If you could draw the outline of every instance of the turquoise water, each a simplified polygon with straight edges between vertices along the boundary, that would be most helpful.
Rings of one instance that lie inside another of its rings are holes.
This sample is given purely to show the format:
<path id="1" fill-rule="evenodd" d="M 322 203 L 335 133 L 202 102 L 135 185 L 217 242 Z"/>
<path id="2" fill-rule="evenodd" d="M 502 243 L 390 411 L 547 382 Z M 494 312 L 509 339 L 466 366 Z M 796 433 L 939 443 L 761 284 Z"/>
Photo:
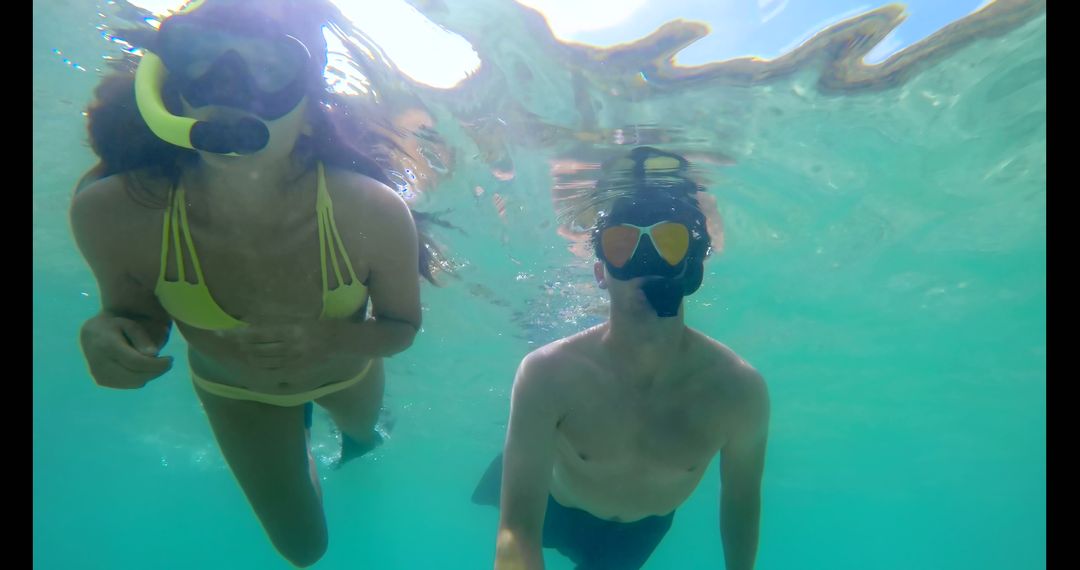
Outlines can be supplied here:
<path id="1" fill-rule="evenodd" d="M 988 23 L 953 30 L 891 62 L 898 76 L 869 72 L 870 80 L 818 83 L 824 72 L 846 68 L 804 44 L 806 60 L 774 75 L 743 80 L 726 71 L 688 80 L 648 67 L 645 47 L 608 60 L 608 70 L 535 34 L 535 22 L 513 6 L 486 1 L 446 10 L 434 2 L 417 3 L 434 20 L 469 39 L 487 64 L 470 82 L 451 92 L 427 89 L 370 66 L 367 75 L 383 80 L 381 110 L 396 96 L 429 114 L 443 143 L 419 144 L 436 167 L 403 157 L 421 177 L 407 189 L 416 209 L 439 212 L 464 231 L 436 228 L 436 237 L 456 268 L 442 288 L 424 287 L 424 329 L 411 349 L 387 362 L 388 404 L 397 421 L 389 443 L 340 472 L 325 468 L 338 448 L 327 417 L 316 413 L 314 443 L 322 474 L 331 547 L 317 568 L 490 568 L 497 513 L 469 503 L 473 486 L 503 441 L 512 371 L 530 348 L 599 321 L 605 303 L 572 239 L 560 235 L 553 200 L 553 163 L 574 159 L 590 163 L 635 135 L 666 136 L 665 147 L 698 157 L 723 227 L 723 250 L 707 263 L 705 285 L 688 303 L 688 323 L 731 346 L 759 369 L 770 385 L 773 403 L 758 569 L 1045 568 L 1046 201 L 1046 21 L 1041 9 L 1002 12 Z M 85 143 L 82 111 L 96 82 L 95 59 L 115 52 L 95 27 L 116 18 L 116 6 L 34 1 L 34 563 L 36 568 L 287 568 L 268 542 L 220 456 L 182 366 L 138 392 L 109 391 L 93 386 L 77 348 L 77 327 L 98 309 L 96 285 L 70 240 L 65 214 L 73 183 L 94 161 Z M 716 460 L 645 568 L 720 568 Z M 165 352 L 183 359 L 185 343 L 175 334 Z M 548 568 L 571 568 L 560 555 L 547 552 Z M 57 45 L 86 72 L 64 65 Z M 634 70 L 647 70 L 645 82 L 633 81 Z"/>

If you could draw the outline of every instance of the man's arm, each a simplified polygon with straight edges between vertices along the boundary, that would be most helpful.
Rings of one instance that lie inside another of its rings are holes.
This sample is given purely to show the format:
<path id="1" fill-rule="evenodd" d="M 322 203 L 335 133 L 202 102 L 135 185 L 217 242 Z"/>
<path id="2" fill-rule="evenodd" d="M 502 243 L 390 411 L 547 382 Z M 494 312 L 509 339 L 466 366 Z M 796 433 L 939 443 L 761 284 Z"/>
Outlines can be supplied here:
<path id="1" fill-rule="evenodd" d="M 758 544 L 761 497 L 761 482 L 763 471 L 768 431 L 769 413 L 769 400 L 766 386 L 760 375 L 754 370 L 748 368 L 740 374 L 747 391 L 739 425 L 721 452 L 721 480 L 720 523 L 727 570 L 753 570 Z"/>
<path id="2" fill-rule="evenodd" d="M 542 532 L 553 462 L 556 427 L 559 415 L 551 389 L 555 384 L 543 361 L 547 358 L 542 350 L 526 357 L 519 368 L 512 393 L 510 418 L 504 452 L 499 529 L 495 565 L 495 570 L 538 570 L 543 568 L 542 543 Z"/>

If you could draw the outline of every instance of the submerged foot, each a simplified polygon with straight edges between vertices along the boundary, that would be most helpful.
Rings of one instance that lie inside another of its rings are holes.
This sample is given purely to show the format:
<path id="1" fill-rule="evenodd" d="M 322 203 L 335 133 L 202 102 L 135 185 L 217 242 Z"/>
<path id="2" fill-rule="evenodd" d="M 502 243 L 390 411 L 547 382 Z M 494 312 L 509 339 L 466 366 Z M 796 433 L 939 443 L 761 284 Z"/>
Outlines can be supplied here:
<path id="1" fill-rule="evenodd" d="M 389 413 L 385 407 L 381 412 L 379 421 L 369 435 L 362 439 L 356 439 L 341 431 L 341 438 L 342 444 L 341 453 L 337 461 L 332 464 L 331 469 L 338 470 L 351 460 L 361 457 L 381 445 L 388 438 L 396 421 Z"/>
<path id="2" fill-rule="evenodd" d="M 367 440 L 359 441 L 342 432 L 342 447 L 339 459 L 332 465 L 332 469 L 338 470 L 351 460 L 361 457 L 381 445 L 384 441 L 381 435 L 374 431 Z"/>

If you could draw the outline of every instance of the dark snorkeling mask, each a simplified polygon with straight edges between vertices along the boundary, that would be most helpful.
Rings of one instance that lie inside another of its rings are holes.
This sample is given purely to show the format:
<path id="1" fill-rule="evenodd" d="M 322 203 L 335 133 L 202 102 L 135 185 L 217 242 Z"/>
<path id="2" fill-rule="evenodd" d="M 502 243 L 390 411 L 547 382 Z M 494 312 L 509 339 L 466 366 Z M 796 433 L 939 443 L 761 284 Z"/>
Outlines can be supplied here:
<path id="1" fill-rule="evenodd" d="M 279 119 L 295 109 L 304 99 L 315 68 L 321 68 L 303 40 L 284 31 L 279 24 L 251 7 L 217 4 L 202 8 L 204 2 L 199 2 L 164 21 L 156 35 L 154 45 L 145 53 L 136 73 L 136 98 L 140 112 L 151 130 L 163 140 L 182 147 L 233 156 L 259 152 L 269 143 L 269 130 L 264 122 Z M 176 90 L 191 107 L 220 106 L 239 110 L 251 115 L 235 120 L 200 121 L 171 113 L 165 106 L 162 92 L 168 89 Z M 321 37 L 309 38 L 309 42 L 322 41 Z"/>
<path id="2" fill-rule="evenodd" d="M 624 281 L 644 277 L 648 279 L 642 288 L 647 300 L 661 318 L 676 316 L 683 297 L 693 294 L 700 287 L 703 277 L 703 263 L 710 246 L 705 217 L 701 212 L 693 195 L 700 187 L 683 176 L 689 164 L 681 157 L 649 147 L 639 147 L 630 152 L 629 158 L 620 158 L 605 167 L 607 175 L 602 185 L 609 185 L 620 176 L 634 186 L 630 193 L 615 199 L 609 212 L 602 212 L 594 229 L 593 242 L 597 255 L 613 278 Z"/>

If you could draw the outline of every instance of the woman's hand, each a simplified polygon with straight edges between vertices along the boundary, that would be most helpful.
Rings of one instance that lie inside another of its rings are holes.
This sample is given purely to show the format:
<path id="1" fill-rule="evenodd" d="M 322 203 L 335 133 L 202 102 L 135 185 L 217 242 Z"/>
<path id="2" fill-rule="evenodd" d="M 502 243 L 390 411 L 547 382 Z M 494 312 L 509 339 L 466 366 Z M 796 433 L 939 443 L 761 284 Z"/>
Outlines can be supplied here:
<path id="1" fill-rule="evenodd" d="M 174 358 L 158 356 L 159 348 L 141 323 L 136 321 L 102 313 L 85 322 L 80 333 L 80 343 L 91 374 L 97 384 L 104 387 L 120 389 L 136 389 L 145 386 L 148 382 L 161 376 L 171 369 Z"/>

